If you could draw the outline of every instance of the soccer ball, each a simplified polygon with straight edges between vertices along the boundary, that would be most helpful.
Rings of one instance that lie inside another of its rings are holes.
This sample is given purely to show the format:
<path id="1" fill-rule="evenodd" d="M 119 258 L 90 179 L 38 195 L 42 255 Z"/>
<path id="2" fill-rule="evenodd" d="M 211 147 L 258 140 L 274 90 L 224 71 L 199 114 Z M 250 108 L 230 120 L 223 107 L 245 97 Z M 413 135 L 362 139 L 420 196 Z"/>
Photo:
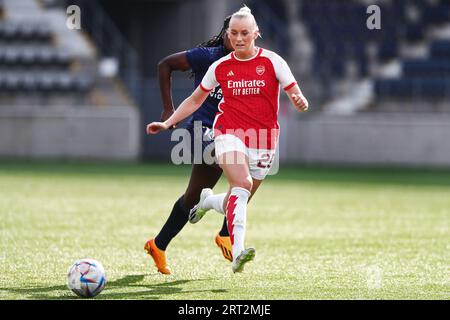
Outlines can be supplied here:
<path id="1" fill-rule="evenodd" d="M 104 289 L 106 282 L 106 278 L 104 269 L 101 263 L 93 259 L 82 259 L 77 261 L 69 268 L 68 275 L 68 288 L 70 289 L 79 296 L 84 297 L 93 297 L 97 295 Z"/>

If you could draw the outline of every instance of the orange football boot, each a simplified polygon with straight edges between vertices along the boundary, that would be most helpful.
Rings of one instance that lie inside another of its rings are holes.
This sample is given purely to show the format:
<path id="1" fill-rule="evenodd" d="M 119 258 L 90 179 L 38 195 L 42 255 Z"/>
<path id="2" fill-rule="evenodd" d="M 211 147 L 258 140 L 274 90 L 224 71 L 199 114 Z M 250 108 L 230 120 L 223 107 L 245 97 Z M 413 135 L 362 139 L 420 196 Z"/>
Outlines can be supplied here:
<path id="1" fill-rule="evenodd" d="M 156 245 L 154 239 L 151 239 L 145 243 L 144 249 L 146 250 L 148 254 L 152 257 L 159 272 L 166 275 L 170 275 L 172 273 L 170 268 L 167 264 L 166 255 L 165 256 L 165 251 L 159 249 Z"/>
<path id="2" fill-rule="evenodd" d="M 232 246 L 231 241 L 229 236 L 226 236 L 224 237 L 217 234 L 215 238 L 215 242 L 220 249 L 225 259 L 229 260 L 231 262 L 233 261 L 232 252 Z"/>

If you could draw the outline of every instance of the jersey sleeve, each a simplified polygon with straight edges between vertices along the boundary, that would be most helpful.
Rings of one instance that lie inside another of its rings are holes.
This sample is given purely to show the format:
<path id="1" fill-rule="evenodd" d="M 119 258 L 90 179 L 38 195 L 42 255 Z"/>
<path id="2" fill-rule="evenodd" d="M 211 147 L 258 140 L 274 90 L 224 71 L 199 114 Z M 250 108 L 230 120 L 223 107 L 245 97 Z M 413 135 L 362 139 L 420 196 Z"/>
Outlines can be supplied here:
<path id="1" fill-rule="evenodd" d="M 216 77 L 216 69 L 219 62 L 220 61 L 217 61 L 211 65 L 203 78 L 200 84 L 201 89 L 206 92 L 208 92 L 215 88 L 219 84 Z"/>
<path id="2" fill-rule="evenodd" d="M 191 67 L 193 72 L 195 73 L 199 72 L 203 72 L 207 69 L 210 64 L 210 54 L 207 48 L 202 47 L 198 47 L 186 51 L 186 56 L 190 66 Z"/>
<path id="3" fill-rule="evenodd" d="M 276 55 L 274 61 L 274 67 L 276 75 L 277 78 L 283 90 L 288 90 L 297 84 L 297 83 L 288 65 L 285 60 L 278 55 Z"/>

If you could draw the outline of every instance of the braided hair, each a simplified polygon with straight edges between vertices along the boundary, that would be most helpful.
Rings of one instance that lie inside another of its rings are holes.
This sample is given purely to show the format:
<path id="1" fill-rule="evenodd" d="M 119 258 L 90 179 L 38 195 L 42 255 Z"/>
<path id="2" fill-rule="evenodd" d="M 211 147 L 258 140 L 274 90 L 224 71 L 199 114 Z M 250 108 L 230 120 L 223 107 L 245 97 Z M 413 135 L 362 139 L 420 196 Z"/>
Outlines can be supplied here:
<path id="1" fill-rule="evenodd" d="M 210 40 L 200 43 L 197 47 L 214 47 L 222 45 L 224 46 L 225 53 L 227 51 L 226 46 L 225 48 L 223 38 L 229 26 L 229 23 L 231 19 L 231 15 L 226 17 L 223 23 L 223 26 L 219 34 L 210 39 Z M 189 79 L 194 77 L 194 73 L 192 70 L 189 75 Z"/>
<path id="2" fill-rule="evenodd" d="M 202 43 L 197 46 L 198 47 L 213 47 L 221 45 L 225 45 L 224 44 L 223 38 L 229 26 L 229 23 L 231 19 L 231 15 L 227 17 L 226 17 L 224 21 L 223 26 L 219 34 L 215 36 L 209 40 Z"/>

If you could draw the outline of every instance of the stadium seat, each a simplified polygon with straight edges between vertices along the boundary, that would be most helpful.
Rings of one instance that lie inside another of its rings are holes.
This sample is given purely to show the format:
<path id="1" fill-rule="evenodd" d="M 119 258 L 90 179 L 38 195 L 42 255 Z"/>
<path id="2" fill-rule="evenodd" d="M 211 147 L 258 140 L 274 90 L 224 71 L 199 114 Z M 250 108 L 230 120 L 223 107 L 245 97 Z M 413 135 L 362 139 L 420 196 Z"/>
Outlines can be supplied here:
<path id="1" fill-rule="evenodd" d="M 68 73 L 62 73 L 56 75 L 55 84 L 55 90 L 59 92 L 69 92 L 76 88 L 72 85 L 74 84 L 73 79 L 73 77 Z"/>
<path id="2" fill-rule="evenodd" d="M 38 24 L 36 29 L 35 32 L 35 40 L 43 43 L 48 42 L 51 40 L 51 31 L 49 25 L 44 23 L 40 23 L 42 24 Z"/>
<path id="3" fill-rule="evenodd" d="M 21 23 L 18 27 L 18 37 L 23 41 L 32 41 L 35 34 L 35 30 L 36 26 L 30 23 Z"/>
<path id="4" fill-rule="evenodd" d="M 430 52 L 432 58 L 438 60 L 450 60 L 450 41 L 436 41 L 431 44 Z"/>
<path id="5" fill-rule="evenodd" d="M 26 47 L 21 54 L 21 64 L 26 67 L 31 67 L 36 64 L 36 59 L 37 51 L 38 49 L 34 47 Z"/>
<path id="6" fill-rule="evenodd" d="M 50 27 L 47 23 L 43 22 L 20 22 L 2 21 L 0 24 L 0 41 L 11 43 L 48 43 L 51 39 L 51 32 Z"/>
<path id="7" fill-rule="evenodd" d="M 19 33 L 19 29 L 18 25 L 12 23 L 8 23 L 4 22 L 2 27 L 1 29 L 2 33 L 1 35 L 3 40 L 7 42 L 11 42 L 17 38 Z"/>
<path id="8" fill-rule="evenodd" d="M 4 88 L 7 93 L 15 93 L 20 90 L 20 76 L 16 73 L 9 73 L 7 74 L 6 74 L 4 82 Z"/>
<path id="9" fill-rule="evenodd" d="M 403 77 L 434 77 L 439 76 L 446 77 L 444 76 L 450 77 L 450 60 L 404 60 L 403 63 Z"/>
<path id="10" fill-rule="evenodd" d="M 407 40 L 409 42 L 417 42 L 423 39 L 424 37 L 424 29 L 421 23 L 410 23 L 403 26 L 402 34 L 403 38 Z"/>
<path id="11" fill-rule="evenodd" d="M 42 93 L 47 94 L 52 92 L 54 88 L 55 82 L 55 78 L 52 73 L 43 73 L 38 75 L 38 88 Z"/>
<path id="12" fill-rule="evenodd" d="M 52 48 L 46 47 L 41 47 L 39 50 L 37 57 L 38 64 L 42 66 L 46 66 L 50 65 L 54 58 L 54 51 Z"/>
<path id="13" fill-rule="evenodd" d="M 308 29 L 316 48 L 315 65 L 322 65 L 321 69 L 329 76 L 339 78 L 345 76 L 342 66 L 346 65 L 349 60 L 357 63 L 359 75 L 363 77 L 368 75 L 368 65 L 369 57 L 366 49 L 369 43 L 375 43 L 377 48 L 379 61 L 387 61 L 398 56 L 399 39 L 404 36 L 402 32 L 407 35 L 408 41 L 416 41 L 422 38 L 423 31 L 417 32 L 417 26 L 411 22 L 401 29 L 405 19 L 404 8 L 405 4 L 400 1 L 393 3 L 380 3 L 383 14 L 382 30 L 369 30 L 366 26 L 367 12 L 367 6 L 357 1 L 352 0 L 346 1 L 323 1 L 303 0 L 300 6 L 300 15 Z M 335 62 L 334 59 L 340 59 L 341 63 Z"/>
<path id="14" fill-rule="evenodd" d="M 425 36 L 426 26 L 440 23 L 444 21 L 450 21 L 450 9 L 448 1 L 436 1 L 432 4 L 417 0 L 403 0 L 379 3 L 382 13 L 382 30 L 370 30 L 366 28 L 367 11 L 367 5 L 353 0 L 345 1 L 325 1 L 303 0 L 300 5 L 300 17 L 307 27 L 316 48 L 315 65 L 322 65 L 321 69 L 330 76 L 339 78 L 345 75 L 342 67 L 347 59 L 358 62 L 360 76 L 368 75 L 368 53 L 363 49 L 370 42 L 375 43 L 377 50 L 377 57 L 380 62 L 386 62 L 394 58 L 398 57 L 400 40 L 412 43 L 423 40 Z M 431 51 L 434 57 L 448 58 L 450 50 L 446 44 L 435 44 Z M 408 17 L 406 8 L 413 5 L 421 14 L 415 19 Z M 340 44 L 340 49 L 336 51 L 336 43 Z M 344 60 L 340 63 L 334 59 Z"/>
<path id="15" fill-rule="evenodd" d="M 21 96 L 28 93 L 39 94 L 35 97 L 49 97 L 53 95 L 61 95 L 72 96 L 72 93 L 85 94 L 91 87 L 93 80 L 85 77 L 80 78 L 72 75 L 69 68 L 72 58 L 68 52 L 55 47 L 50 43 L 51 37 L 51 30 L 49 24 L 44 21 L 0 21 L 0 64 L 0 94 L 6 93 L 8 97 Z M 42 103 L 47 104 L 50 100 L 44 99 Z"/>
<path id="16" fill-rule="evenodd" d="M 378 99 L 383 98 L 418 98 L 418 97 L 430 99 L 435 99 L 450 98 L 450 79 L 446 78 L 401 78 L 399 79 L 379 79 L 375 80 L 375 92 Z"/>
<path id="17" fill-rule="evenodd" d="M 37 76 L 37 74 L 32 72 L 27 72 L 23 74 L 22 79 L 22 83 L 21 88 L 26 92 L 33 92 L 37 90 L 39 86 L 39 82 L 38 84 L 39 79 Z"/>
<path id="18" fill-rule="evenodd" d="M 0 68 L 6 68 L 10 69 L 14 68 L 18 69 L 29 68 L 44 68 L 46 69 L 51 68 L 52 70 L 56 69 L 63 70 L 68 68 L 72 60 L 70 54 L 66 51 L 48 46 L 35 45 L 27 46 L 20 45 L 20 46 L 11 45 L 9 46 L 0 46 Z"/>
<path id="19" fill-rule="evenodd" d="M 6 65 L 13 65 L 17 64 L 20 60 L 20 53 L 21 55 L 20 49 L 19 49 L 15 47 L 7 47 L 4 53 L 3 60 Z"/>
<path id="20" fill-rule="evenodd" d="M 374 83 L 374 89 L 377 99 L 392 98 L 421 98 L 433 100 L 450 98 L 450 41 L 446 40 L 433 41 L 429 46 L 429 56 L 421 59 L 404 59 L 401 61 L 402 73 L 399 78 L 391 79 L 376 79 Z M 448 0 L 429 2 L 415 0 L 413 1 L 395 1 L 399 11 L 402 5 L 414 5 L 420 12 L 420 16 L 418 20 L 413 22 L 410 21 L 402 25 L 401 32 L 401 38 L 409 42 L 421 41 L 425 36 L 425 32 L 428 27 L 450 22 L 450 1 Z M 396 57 L 396 42 L 385 42 L 379 48 L 379 57 L 381 61 Z"/>
<path id="21" fill-rule="evenodd" d="M 446 23 L 450 21 L 450 5 L 448 4 L 441 4 L 439 5 L 426 7 L 423 13 L 423 21 L 427 24 L 439 24 Z"/>
<path id="22" fill-rule="evenodd" d="M 71 57 L 69 53 L 67 51 L 57 50 L 54 53 L 54 61 L 55 65 L 61 68 L 67 68 L 69 65 L 71 61 Z"/>

